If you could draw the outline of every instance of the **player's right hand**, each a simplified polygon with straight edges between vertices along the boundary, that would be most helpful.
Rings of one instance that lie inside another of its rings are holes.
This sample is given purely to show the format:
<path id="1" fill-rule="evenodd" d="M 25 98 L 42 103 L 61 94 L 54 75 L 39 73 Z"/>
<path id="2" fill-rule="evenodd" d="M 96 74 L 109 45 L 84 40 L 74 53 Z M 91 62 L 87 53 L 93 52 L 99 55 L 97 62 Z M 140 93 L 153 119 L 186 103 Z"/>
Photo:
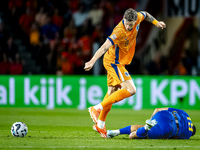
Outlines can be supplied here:
<path id="1" fill-rule="evenodd" d="M 93 66 L 95 64 L 90 61 L 85 63 L 85 68 L 84 66 L 85 71 L 89 71 Z"/>
<path id="2" fill-rule="evenodd" d="M 162 29 L 166 28 L 166 25 L 163 21 L 159 21 L 156 25 L 157 27 Z"/>

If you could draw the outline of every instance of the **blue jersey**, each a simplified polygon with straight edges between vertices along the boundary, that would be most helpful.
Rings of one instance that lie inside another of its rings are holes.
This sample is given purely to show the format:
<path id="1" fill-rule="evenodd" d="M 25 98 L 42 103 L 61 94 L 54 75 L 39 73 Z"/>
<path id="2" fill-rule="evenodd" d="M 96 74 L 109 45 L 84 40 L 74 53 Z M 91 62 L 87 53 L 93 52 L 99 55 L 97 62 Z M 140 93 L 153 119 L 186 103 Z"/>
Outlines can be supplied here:
<path id="1" fill-rule="evenodd" d="M 189 139 L 191 136 L 193 132 L 193 126 L 190 116 L 184 111 L 179 109 L 169 108 L 168 111 L 171 112 L 175 112 L 176 115 L 178 119 L 179 127 L 179 133 L 178 131 L 177 137 L 180 139 Z"/>
<path id="2" fill-rule="evenodd" d="M 152 127 L 148 133 L 148 138 L 153 139 L 168 139 L 172 138 L 185 139 L 189 139 L 191 136 L 193 132 L 193 125 L 189 116 L 185 111 L 178 109 L 170 108 L 167 110 L 165 110 L 157 112 L 153 117 L 152 120 L 155 119 L 158 123 L 156 126 Z M 179 128 L 179 129 L 177 134 L 177 125 L 174 117 L 172 113 L 176 113 L 175 114 L 178 120 Z"/>

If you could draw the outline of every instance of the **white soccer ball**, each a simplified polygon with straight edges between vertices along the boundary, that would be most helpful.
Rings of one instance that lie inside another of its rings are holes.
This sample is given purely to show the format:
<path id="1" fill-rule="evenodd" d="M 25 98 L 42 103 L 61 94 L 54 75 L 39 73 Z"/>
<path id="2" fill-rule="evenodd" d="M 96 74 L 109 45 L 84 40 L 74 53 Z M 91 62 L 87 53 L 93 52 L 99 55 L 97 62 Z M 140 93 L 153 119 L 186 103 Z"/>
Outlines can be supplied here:
<path id="1" fill-rule="evenodd" d="M 26 127 L 25 123 L 21 122 L 15 122 L 11 127 L 11 132 L 14 137 L 23 137 L 27 134 L 28 130 L 27 125 Z"/>

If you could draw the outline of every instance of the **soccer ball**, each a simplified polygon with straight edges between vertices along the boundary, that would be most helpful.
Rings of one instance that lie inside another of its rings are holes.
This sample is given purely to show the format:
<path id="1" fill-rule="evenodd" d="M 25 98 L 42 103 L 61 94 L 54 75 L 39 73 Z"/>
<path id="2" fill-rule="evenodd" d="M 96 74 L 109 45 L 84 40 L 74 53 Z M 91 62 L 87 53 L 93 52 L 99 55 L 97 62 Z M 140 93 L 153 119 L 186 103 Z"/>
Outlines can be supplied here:
<path id="1" fill-rule="evenodd" d="M 28 130 L 27 125 L 26 127 L 25 123 L 21 122 L 15 122 L 11 127 L 11 132 L 14 137 L 23 137 L 27 134 Z"/>

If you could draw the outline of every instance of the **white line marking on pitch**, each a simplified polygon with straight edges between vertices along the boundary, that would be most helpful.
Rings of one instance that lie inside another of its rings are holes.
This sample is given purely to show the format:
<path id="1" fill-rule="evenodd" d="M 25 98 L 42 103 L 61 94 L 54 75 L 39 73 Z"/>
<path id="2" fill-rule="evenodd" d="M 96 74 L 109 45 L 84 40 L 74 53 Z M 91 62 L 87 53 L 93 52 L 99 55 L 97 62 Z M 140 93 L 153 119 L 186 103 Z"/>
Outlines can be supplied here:
<path id="1" fill-rule="evenodd" d="M 118 148 L 129 148 L 132 146 L 117 146 L 118 147 L 116 148 L 117 147 L 115 146 L 44 146 L 40 147 L 36 146 L 7 146 L 3 147 L 0 147 L 1 148 L 115 148 L 117 149 Z M 152 148 L 156 149 L 154 148 L 200 148 L 200 146 L 134 146 L 134 148 L 148 148 L 148 149 Z"/>

